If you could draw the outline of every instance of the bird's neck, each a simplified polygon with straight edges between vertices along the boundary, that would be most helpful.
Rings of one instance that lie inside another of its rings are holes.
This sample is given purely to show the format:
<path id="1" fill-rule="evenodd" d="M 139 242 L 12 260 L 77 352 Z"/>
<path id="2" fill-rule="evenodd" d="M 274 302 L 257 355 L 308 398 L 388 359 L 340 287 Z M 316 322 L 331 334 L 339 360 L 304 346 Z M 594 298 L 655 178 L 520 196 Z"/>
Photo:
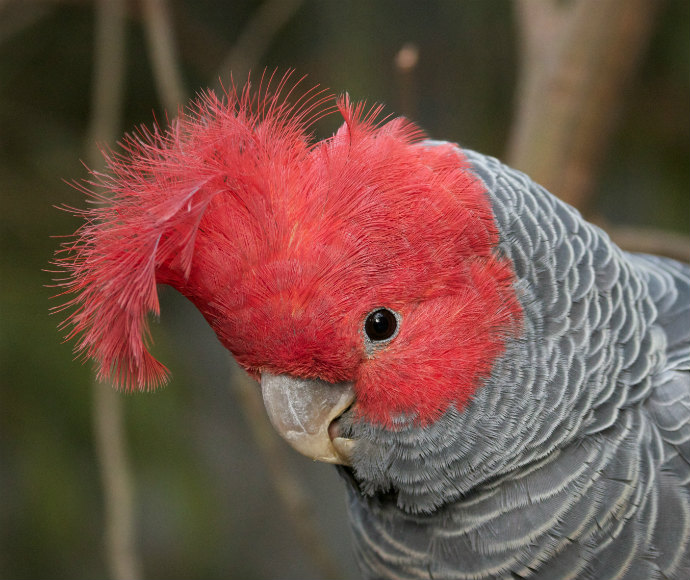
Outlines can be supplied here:
<path id="1" fill-rule="evenodd" d="M 430 513 L 469 494 L 481 486 L 522 469 L 532 469 L 538 462 L 617 423 L 620 412 L 646 398 L 651 386 L 640 379 L 650 373 L 649 364 L 664 364 L 660 357 L 651 357 L 654 307 L 641 290 L 646 283 L 600 229 L 586 223 L 575 210 L 557 200 L 522 174 L 500 164 L 497 160 L 466 152 L 477 176 L 486 182 L 501 236 L 497 250 L 513 262 L 517 279 L 515 288 L 524 312 L 522 334 L 506 340 L 505 351 L 494 363 L 491 373 L 461 410 L 452 405 L 436 422 L 425 426 L 411 424 L 394 429 L 370 425 L 357 426 L 360 454 L 353 471 L 365 496 L 392 491 L 400 508 L 411 513 Z"/>
<path id="2" fill-rule="evenodd" d="M 560 568 L 577 573 L 577 566 L 587 564 L 587 546 L 601 546 L 618 536 L 622 545 L 633 545 L 629 537 L 639 525 L 654 526 L 650 511 L 655 503 L 652 474 L 657 463 L 648 440 L 654 435 L 640 410 L 631 408 L 623 412 L 616 425 L 606 432 L 565 446 L 538 460 L 475 487 L 466 494 L 428 514 L 417 514 L 401 509 L 396 493 L 362 494 L 356 481 L 348 473 L 349 509 L 357 555 L 363 571 L 371 577 L 394 577 L 402 569 L 430 573 L 432 578 L 455 577 L 494 578 L 514 572 L 527 578 L 546 561 L 551 568 L 538 577 L 556 577 Z"/>

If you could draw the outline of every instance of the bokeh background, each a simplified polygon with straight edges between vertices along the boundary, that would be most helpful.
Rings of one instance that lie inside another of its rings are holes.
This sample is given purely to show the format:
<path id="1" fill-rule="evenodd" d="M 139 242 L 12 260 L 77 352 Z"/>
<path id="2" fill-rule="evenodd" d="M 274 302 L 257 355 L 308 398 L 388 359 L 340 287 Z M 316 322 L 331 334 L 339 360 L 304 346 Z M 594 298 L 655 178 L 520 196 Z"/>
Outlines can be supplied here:
<path id="1" fill-rule="evenodd" d="M 50 259 L 60 240 L 51 236 L 70 234 L 79 224 L 55 205 L 84 206 L 83 195 L 67 183 L 88 176 L 82 162 L 92 158 L 95 68 L 98 2 L 83 0 L 2 0 L 0 8 L 0 579 L 103 578 L 117 576 L 105 547 L 107 526 L 100 456 L 94 433 L 94 392 L 90 366 L 74 363 L 71 344 L 63 344 L 52 315 Z M 343 487 L 333 468 L 303 459 L 280 442 L 258 445 L 245 393 L 233 386 L 231 361 L 193 307 L 171 290 L 161 288 L 162 317 L 153 327 L 156 355 L 172 369 L 173 383 L 154 393 L 119 395 L 132 491 L 132 548 L 139 577 L 168 579 L 357 577 L 351 553 Z M 519 4 L 510 0 L 382 1 L 289 0 L 275 1 L 172 0 L 152 3 L 164 8 L 181 83 L 176 90 L 190 96 L 227 78 L 230 67 L 241 80 L 250 68 L 289 69 L 339 93 L 387 105 L 386 112 L 408 114 L 434 138 L 448 139 L 506 160 L 524 71 Z M 606 118 L 613 119 L 583 208 L 594 219 L 646 239 L 669 240 L 669 253 L 683 253 L 690 226 L 690 4 L 685 0 L 650 0 L 649 26 L 627 80 Z M 166 115 L 165 97 L 156 82 L 147 26 L 152 18 L 146 1 L 124 2 L 126 31 L 122 81 L 123 107 L 117 123 L 117 134 Z M 316 135 L 327 136 L 337 125 L 333 117 L 316 126 Z M 574 2 L 553 0 L 562 8 Z"/>

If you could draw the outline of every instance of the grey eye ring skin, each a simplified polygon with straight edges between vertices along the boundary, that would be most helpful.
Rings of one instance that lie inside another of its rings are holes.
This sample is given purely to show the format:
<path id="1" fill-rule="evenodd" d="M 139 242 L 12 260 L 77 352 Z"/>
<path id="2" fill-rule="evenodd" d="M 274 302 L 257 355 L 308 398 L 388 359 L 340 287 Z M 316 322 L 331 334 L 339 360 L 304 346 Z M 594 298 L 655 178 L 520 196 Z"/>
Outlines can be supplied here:
<path id="1" fill-rule="evenodd" d="M 403 320 L 402 315 L 396 311 L 383 305 L 380 305 L 373 309 L 366 314 L 361 325 L 361 332 L 364 342 L 366 354 L 370 357 L 374 355 L 378 351 L 384 348 L 396 338 L 400 331 Z M 372 340 L 367 334 L 365 328 L 366 322 L 369 316 L 380 310 L 385 310 L 393 314 L 396 321 L 396 327 L 394 333 L 388 338 L 381 340 Z"/>

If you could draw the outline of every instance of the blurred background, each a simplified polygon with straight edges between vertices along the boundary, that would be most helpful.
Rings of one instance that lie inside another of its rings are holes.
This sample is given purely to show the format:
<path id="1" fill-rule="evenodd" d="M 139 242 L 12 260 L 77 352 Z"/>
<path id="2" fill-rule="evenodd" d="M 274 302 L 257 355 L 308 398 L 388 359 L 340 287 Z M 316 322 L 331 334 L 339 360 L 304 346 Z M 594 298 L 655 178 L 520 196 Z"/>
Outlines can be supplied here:
<path id="1" fill-rule="evenodd" d="M 228 82 L 230 69 L 240 84 L 251 70 L 295 68 L 297 77 L 371 103 L 386 103 L 386 113 L 409 115 L 433 138 L 451 140 L 511 162 L 578 207 L 629 249 L 646 249 L 686 258 L 690 250 L 690 4 L 685 0 L 488 0 L 484 1 L 186 0 L 0 0 L 0 579 L 70 578 L 358 578 L 351 554 L 343 485 L 332 467 L 303 459 L 259 425 L 254 396 L 196 310 L 173 291 L 161 287 L 162 316 L 153 326 L 154 352 L 173 372 L 173 382 L 155 393 L 106 395 L 92 384 L 91 367 L 73 361 L 72 345 L 63 343 L 52 315 L 50 259 L 62 236 L 74 232 L 79 222 L 55 205 L 84 207 L 84 195 L 67 183 L 88 177 L 83 164 L 99 165 L 92 146 L 97 141 L 113 144 L 125 130 L 176 114 L 177 106 L 204 88 Z M 338 126 L 336 117 L 319 122 L 315 134 L 325 138 Z"/>

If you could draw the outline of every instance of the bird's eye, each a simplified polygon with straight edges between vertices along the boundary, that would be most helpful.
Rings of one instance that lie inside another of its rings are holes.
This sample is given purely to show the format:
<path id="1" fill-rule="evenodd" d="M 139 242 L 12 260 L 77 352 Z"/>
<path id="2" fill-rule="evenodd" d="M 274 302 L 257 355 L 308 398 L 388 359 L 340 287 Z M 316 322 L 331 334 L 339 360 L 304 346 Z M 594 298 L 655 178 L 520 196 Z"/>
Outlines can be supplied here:
<path id="1" fill-rule="evenodd" d="M 385 308 L 380 308 L 370 313 L 366 319 L 364 328 L 367 336 L 371 341 L 383 341 L 391 338 L 395 334 L 398 324 L 397 316 L 391 311 Z"/>

